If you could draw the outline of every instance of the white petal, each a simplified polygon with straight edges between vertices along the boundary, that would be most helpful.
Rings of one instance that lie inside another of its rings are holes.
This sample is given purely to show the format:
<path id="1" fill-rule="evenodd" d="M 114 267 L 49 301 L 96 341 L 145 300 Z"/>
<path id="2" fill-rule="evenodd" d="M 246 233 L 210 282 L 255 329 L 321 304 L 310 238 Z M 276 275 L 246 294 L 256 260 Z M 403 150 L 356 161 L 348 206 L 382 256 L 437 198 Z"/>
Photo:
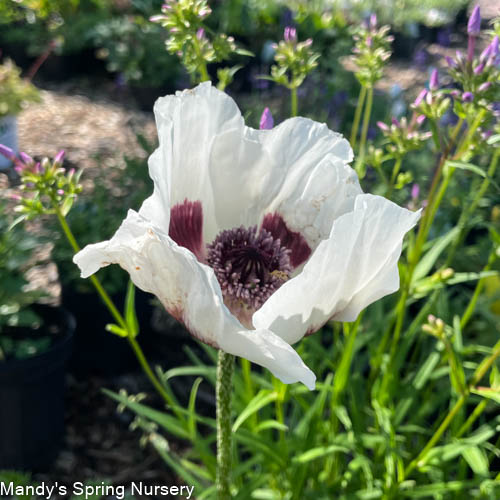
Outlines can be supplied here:
<path id="1" fill-rule="evenodd" d="M 154 154 L 150 161 L 150 174 L 164 199 L 168 199 L 170 207 L 185 200 L 201 202 L 204 216 L 204 240 L 211 243 L 218 231 L 215 221 L 213 191 L 209 174 L 209 163 L 210 153 L 214 139 L 223 132 L 234 129 L 244 130 L 244 123 L 240 112 L 234 101 L 226 94 L 212 87 L 210 83 L 206 82 L 191 90 L 177 92 L 175 96 L 168 96 L 158 99 L 154 108 L 160 143 L 160 147 Z M 163 194 L 167 190 L 168 195 Z"/>
<path id="2" fill-rule="evenodd" d="M 333 219 L 353 209 L 354 197 L 362 192 L 355 173 L 348 165 L 352 158 L 352 151 L 347 141 L 324 125 L 305 118 L 293 118 L 270 130 L 257 130 L 245 128 L 243 137 L 239 128 L 219 135 L 214 141 L 211 152 L 210 165 L 211 184 L 214 190 L 216 217 L 219 228 L 227 229 L 244 225 L 248 226 L 258 224 L 264 215 L 278 212 L 292 231 L 297 231 L 304 235 L 311 247 L 315 247 L 320 240 L 328 237 Z"/>
<path id="3" fill-rule="evenodd" d="M 399 289 L 399 278 L 397 262 L 401 253 L 403 236 L 418 222 L 421 213 L 408 211 L 381 197 L 366 194 L 357 196 L 353 210 L 334 221 L 329 239 L 321 242 L 299 275 L 287 282 L 271 296 L 253 316 L 254 328 L 269 328 L 290 344 L 296 342 L 306 334 L 314 332 L 330 319 L 342 321 L 354 321 L 362 309 L 382 297 Z"/>
<path id="4" fill-rule="evenodd" d="M 190 251 L 177 245 L 161 232 L 156 233 L 152 225 L 139 214 L 130 210 L 127 217 L 111 240 L 87 246 L 74 257 L 74 262 L 80 267 L 83 277 L 87 277 L 102 267 L 115 262 L 129 272 L 134 285 L 157 296 L 164 306 L 173 316 L 182 321 L 191 333 L 207 344 L 220 348 L 232 354 L 246 358 L 269 369 L 272 373 L 286 383 L 300 381 L 314 389 L 315 376 L 291 347 L 277 335 L 267 329 L 248 330 L 232 315 L 223 303 L 221 292 L 212 269 L 198 262 Z"/>

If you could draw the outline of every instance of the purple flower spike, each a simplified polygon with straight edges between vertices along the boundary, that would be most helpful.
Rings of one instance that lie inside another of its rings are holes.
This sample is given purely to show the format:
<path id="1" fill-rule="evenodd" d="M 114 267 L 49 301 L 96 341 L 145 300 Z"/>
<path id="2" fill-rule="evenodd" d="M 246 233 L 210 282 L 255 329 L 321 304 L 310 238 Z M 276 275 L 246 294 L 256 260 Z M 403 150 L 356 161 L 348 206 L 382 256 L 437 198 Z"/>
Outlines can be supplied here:
<path id="1" fill-rule="evenodd" d="M 480 9 L 479 5 L 476 5 L 473 10 L 470 17 L 468 22 L 467 31 L 469 35 L 476 36 L 480 33 L 481 25 L 481 20 Z"/>
<path id="2" fill-rule="evenodd" d="M 274 124 L 273 116 L 272 115 L 270 109 L 266 107 L 263 112 L 260 119 L 260 129 L 263 130 L 268 130 L 273 128 Z"/>
<path id="3" fill-rule="evenodd" d="M 291 26 L 286 26 L 284 32 L 284 39 L 286 42 L 290 42 L 294 43 L 297 42 L 297 35 L 296 28 L 295 28 Z"/>
<path id="4" fill-rule="evenodd" d="M 477 67 L 475 67 L 473 71 L 475 75 L 478 75 L 482 73 L 484 69 L 485 65 L 484 63 L 480 63 Z"/>
<path id="5" fill-rule="evenodd" d="M 429 84 L 429 88 L 432 90 L 437 90 L 439 87 L 439 77 L 438 70 L 436 69 L 434 69 L 431 74 Z"/>
<path id="6" fill-rule="evenodd" d="M 423 100 L 426 96 L 428 92 L 428 90 L 427 89 L 423 89 L 418 95 L 414 102 L 414 106 L 419 106 Z"/>
<path id="7" fill-rule="evenodd" d="M 61 166 L 63 162 L 65 156 L 65 152 L 64 150 L 60 150 L 57 154 L 54 159 L 54 165 Z"/>
<path id="8" fill-rule="evenodd" d="M 462 96 L 463 101 L 466 102 L 472 102 L 474 97 L 472 93 L 470 92 L 464 92 Z"/>
<path id="9" fill-rule="evenodd" d="M 370 17 L 369 23 L 371 28 L 374 29 L 376 29 L 377 25 L 377 15 L 374 13 L 372 13 Z"/>
<path id="10" fill-rule="evenodd" d="M 496 35 L 490 44 L 491 50 L 491 55 L 494 59 L 495 58 L 497 57 L 500 51 L 499 46 L 500 40 L 499 42 L 499 37 L 500 36 Z"/>
<path id="11" fill-rule="evenodd" d="M 389 127 L 384 122 L 379 121 L 378 120 L 377 125 L 382 131 L 389 131 Z"/>
<path id="12" fill-rule="evenodd" d="M 16 161 L 16 157 L 13 150 L 10 148 L 2 144 L 0 144 L 0 154 L 12 161 Z"/>
<path id="13" fill-rule="evenodd" d="M 411 196 L 412 200 L 417 200 L 419 197 L 420 189 L 418 184 L 416 183 L 414 184 L 413 185 L 411 191 Z"/>

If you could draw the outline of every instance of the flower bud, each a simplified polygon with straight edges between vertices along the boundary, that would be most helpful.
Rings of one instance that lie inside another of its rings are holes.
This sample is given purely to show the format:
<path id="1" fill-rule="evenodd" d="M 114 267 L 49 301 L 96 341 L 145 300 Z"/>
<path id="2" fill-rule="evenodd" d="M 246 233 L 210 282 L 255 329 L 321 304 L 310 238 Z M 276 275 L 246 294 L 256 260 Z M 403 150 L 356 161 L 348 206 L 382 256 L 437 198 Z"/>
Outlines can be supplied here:
<path id="1" fill-rule="evenodd" d="M 445 56 L 446 61 L 449 67 L 451 68 L 455 68 L 457 65 L 455 61 L 449 56 Z"/>
<path id="2" fill-rule="evenodd" d="M 260 128 L 261 130 L 265 130 L 272 129 L 274 125 L 274 121 L 270 110 L 267 106 L 263 112 L 260 119 Z"/>
<path id="3" fill-rule="evenodd" d="M 284 40 L 287 42 L 297 43 L 297 35 L 296 28 L 295 28 L 291 26 L 286 26 L 284 32 Z"/>
<path id="4" fill-rule="evenodd" d="M 30 166 L 34 164 L 34 162 L 33 158 L 29 155 L 23 152 L 20 152 L 19 155 L 21 159 L 21 160 L 26 166 Z"/>
<path id="5" fill-rule="evenodd" d="M 7 146 L 0 144 L 0 154 L 7 158 L 8 159 L 14 162 L 17 159 L 15 155 L 13 150 Z"/>
<path id="6" fill-rule="evenodd" d="M 416 200 L 419 198 L 420 190 L 419 184 L 415 183 L 416 184 L 413 184 L 411 191 L 411 196 L 412 200 Z"/>
<path id="7" fill-rule="evenodd" d="M 439 87 L 439 77 L 438 70 L 436 69 L 434 69 L 431 74 L 431 76 L 429 82 L 429 88 L 432 90 L 437 90 Z"/>
<path id="8" fill-rule="evenodd" d="M 203 28 L 199 28 L 196 33 L 196 37 L 198 40 L 202 40 L 203 39 L 205 34 L 205 30 Z"/>
<path id="9" fill-rule="evenodd" d="M 377 25 L 377 15 L 374 13 L 373 13 L 370 15 L 369 24 L 372 29 L 376 29 Z"/>
<path id="10" fill-rule="evenodd" d="M 474 97 L 472 93 L 470 92 L 464 92 L 462 96 L 462 100 L 465 102 L 472 102 Z"/>
<path id="11" fill-rule="evenodd" d="M 485 82 L 478 87 L 478 92 L 483 92 L 487 90 L 491 87 L 492 83 L 493 82 L 488 81 L 486 82 Z"/>
<path id="12" fill-rule="evenodd" d="M 62 164 L 65 156 L 65 152 L 64 150 L 60 150 L 57 154 L 54 159 L 53 165 L 56 167 L 60 167 Z"/>
<path id="13" fill-rule="evenodd" d="M 482 73 L 484 69 L 485 65 L 484 63 L 480 63 L 477 67 L 475 67 L 473 71 L 475 75 L 478 75 Z"/>
<path id="14" fill-rule="evenodd" d="M 392 124 L 397 127 L 400 127 L 401 125 L 398 119 L 394 117 L 392 117 L 391 120 Z"/>
<path id="15" fill-rule="evenodd" d="M 419 115 L 418 117 L 417 115 L 416 121 L 419 126 L 421 126 L 424 122 L 426 120 L 426 116 L 424 115 Z"/>
<path id="16" fill-rule="evenodd" d="M 381 130 L 385 132 L 389 131 L 389 127 L 384 122 L 378 121 L 376 124 Z"/>
<path id="17" fill-rule="evenodd" d="M 414 106 L 419 106 L 428 93 L 428 90 L 426 89 L 422 89 L 422 90 L 418 95 L 414 102 Z"/>
<path id="18" fill-rule="evenodd" d="M 480 33 L 481 25 L 481 20 L 480 9 L 479 5 L 476 5 L 473 10 L 469 19 L 467 27 L 467 31 L 469 35 L 476 36 Z"/>

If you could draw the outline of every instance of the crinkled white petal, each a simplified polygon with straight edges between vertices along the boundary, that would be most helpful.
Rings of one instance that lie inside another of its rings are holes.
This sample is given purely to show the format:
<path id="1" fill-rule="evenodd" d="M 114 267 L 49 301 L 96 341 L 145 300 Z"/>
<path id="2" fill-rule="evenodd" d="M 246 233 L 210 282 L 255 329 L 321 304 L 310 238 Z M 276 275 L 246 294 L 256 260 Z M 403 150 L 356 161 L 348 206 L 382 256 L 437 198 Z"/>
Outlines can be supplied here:
<path id="1" fill-rule="evenodd" d="M 314 388 L 315 376 L 289 344 L 268 329 L 248 330 L 231 314 L 224 304 L 219 285 L 211 268 L 198 262 L 190 251 L 178 245 L 161 232 L 155 232 L 153 226 L 142 215 L 130 210 L 127 217 L 111 240 L 87 246 L 74 257 L 74 261 L 81 269 L 82 277 L 88 277 L 102 267 L 116 262 L 129 273 L 134 284 L 143 290 L 157 296 L 164 306 L 173 316 L 182 321 L 191 333 L 207 344 L 220 348 L 232 354 L 243 357 L 268 369 L 285 383 L 301 381 L 310 389 Z M 148 211 L 150 201 L 146 201 L 146 209 L 140 212 Z"/>
<path id="2" fill-rule="evenodd" d="M 353 211 L 345 214 L 334 221 L 329 238 L 321 242 L 299 275 L 282 285 L 253 316 L 253 324 L 257 329 L 264 328 L 271 330 L 292 345 L 306 334 L 316 331 L 330 319 L 341 321 L 354 321 L 363 309 L 376 300 L 399 289 L 398 259 L 401 253 L 403 237 L 418 221 L 421 212 L 412 212 L 402 208 L 382 197 L 365 194 L 356 197 Z"/>
<path id="3" fill-rule="evenodd" d="M 291 230 L 301 232 L 312 248 L 328 236 L 333 219 L 353 209 L 354 197 L 362 192 L 355 173 L 348 165 L 352 158 L 352 151 L 347 141 L 340 135 L 329 130 L 326 125 L 303 118 L 291 118 L 271 130 L 256 130 L 246 127 L 238 107 L 228 95 L 212 87 L 208 81 L 193 89 L 159 99 L 154 107 L 161 147 L 150 158 L 150 172 L 162 200 L 172 206 L 185 200 L 202 202 L 203 215 L 203 240 L 209 244 L 222 229 L 259 224 L 265 214 L 278 212 Z"/>
<path id="4" fill-rule="evenodd" d="M 209 159 L 214 139 L 224 132 L 235 129 L 243 131 L 244 121 L 236 104 L 228 95 L 211 86 L 210 82 L 205 82 L 193 89 L 184 91 L 158 99 L 154 107 L 160 145 L 150 160 L 150 174 L 163 199 L 169 200 L 170 207 L 185 200 L 202 202 L 203 217 L 204 242 L 211 242 L 218 232 L 215 216 L 213 191 L 209 171 Z"/>

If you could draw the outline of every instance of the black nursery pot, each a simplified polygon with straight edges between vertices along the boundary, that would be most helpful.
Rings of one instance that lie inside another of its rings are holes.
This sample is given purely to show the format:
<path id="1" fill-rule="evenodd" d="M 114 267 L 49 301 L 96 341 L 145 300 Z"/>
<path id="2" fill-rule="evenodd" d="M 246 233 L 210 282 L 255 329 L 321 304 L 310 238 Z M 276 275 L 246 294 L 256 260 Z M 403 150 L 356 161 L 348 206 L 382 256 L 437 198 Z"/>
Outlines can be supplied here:
<path id="1" fill-rule="evenodd" d="M 56 327 L 60 333 L 51 348 L 43 353 L 28 359 L 0 362 L 0 469 L 31 470 L 42 470 L 48 467 L 56 457 L 62 443 L 64 431 L 64 395 L 65 365 L 71 353 L 75 323 L 73 317 L 63 309 L 46 306 L 36 306 L 36 312 L 44 319 L 44 325 Z"/>

